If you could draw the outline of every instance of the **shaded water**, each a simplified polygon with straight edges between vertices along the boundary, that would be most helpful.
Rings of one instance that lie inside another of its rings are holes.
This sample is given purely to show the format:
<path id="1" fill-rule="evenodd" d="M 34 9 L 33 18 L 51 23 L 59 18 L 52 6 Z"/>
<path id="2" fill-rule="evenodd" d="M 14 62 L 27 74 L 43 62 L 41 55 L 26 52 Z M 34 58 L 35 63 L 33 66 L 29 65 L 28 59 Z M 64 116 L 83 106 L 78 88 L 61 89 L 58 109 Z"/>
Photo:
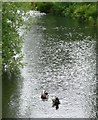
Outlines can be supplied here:
<path id="1" fill-rule="evenodd" d="M 14 117 L 41 118 L 63 118 L 88 118 L 95 117 L 96 113 L 96 75 L 95 77 L 96 71 L 96 52 L 95 48 L 96 44 L 95 33 L 94 28 L 83 24 L 79 25 L 76 21 L 71 20 L 68 18 L 60 17 L 49 15 L 42 15 L 37 11 L 33 16 L 33 18 L 36 22 L 33 23 L 30 31 L 25 34 L 25 39 L 22 51 L 23 51 L 24 55 L 23 63 L 25 63 L 25 67 L 21 71 L 21 77 L 15 79 L 8 84 L 5 78 L 4 86 L 5 85 L 3 92 L 4 92 L 3 113 L 3 117 L 11 117 L 16 118 Z M 58 96 L 61 102 L 59 110 L 55 110 L 55 108 L 52 108 L 52 100 L 51 100 L 54 96 Z M 44 88 L 49 92 L 49 100 L 44 102 L 40 100 L 40 95 Z"/>

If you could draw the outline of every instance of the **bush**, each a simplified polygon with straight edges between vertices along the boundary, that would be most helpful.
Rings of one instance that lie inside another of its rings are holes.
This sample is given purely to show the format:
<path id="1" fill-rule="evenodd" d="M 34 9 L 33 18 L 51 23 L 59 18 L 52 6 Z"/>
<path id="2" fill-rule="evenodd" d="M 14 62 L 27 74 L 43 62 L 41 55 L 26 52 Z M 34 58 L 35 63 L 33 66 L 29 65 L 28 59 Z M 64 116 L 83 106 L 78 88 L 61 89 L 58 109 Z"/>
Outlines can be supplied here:
<path id="1" fill-rule="evenodd" d="M 97 13 L 96 8 L 96 3 L 87 3 L 89 2 L 85 3 L 72 3 L 62 2 L 64 3 L 58 2 L 49 2 L 51 3 L 47 2 L 39 2 L 41 3 L 36 3 L 37 10 L 41 11 L 42 12 L 54 14 L 59 15 L 68 16 L 74 18 L 78 18 L 78 20 L 86 21 L 89 20 L 93 19 L 91 20 L 96 20 Z M 33 4 L 35 4 L 34 2 Z"/>
<path id="2" fill-rule="evenodd" d="M 14 72 L 18 72 L 19 71 L 19 67 L 22 65 L 21 60 L 23 56 L 21 52 L 22 44 L 23 41 L 21 37 L 20 37 L 17 29 L 21 26 L 23 25 L 23 21 L 22 17 L 25 12 L 23 11 L 28 10 L 29 10 L 30 6 L 29 6 L 30 4 L 29 3 L 7 2 L 6 3 L 4 2 L 2 6 L 2 61 L 3 71 L 9 71 L 10 73 Z"/>
<path id="3" fill-rule="evenodd" d="M 37 10 L 42 12 L 49 13 L 51 8 L 53 7 L 53 3 L 49 2 L 40 2 L 36 4 L 36 6 Z"/>
<path id="4" fill-rule="evenodd" d="M 50 12 L 53 14 L 58 15 L 63 15 L 64 10 L 65 8 L 63 4 L 58 3 L 54 3 L 53 7 L 52 7 Z"/>
<path id="5" fill-rule="evenodd" d="M 96 5 L 90 5 L 87 11 L 85 11 L 86 17 L 90 17 L 91 15 L 95 20 L 97 18 L 97 14 Z"/>

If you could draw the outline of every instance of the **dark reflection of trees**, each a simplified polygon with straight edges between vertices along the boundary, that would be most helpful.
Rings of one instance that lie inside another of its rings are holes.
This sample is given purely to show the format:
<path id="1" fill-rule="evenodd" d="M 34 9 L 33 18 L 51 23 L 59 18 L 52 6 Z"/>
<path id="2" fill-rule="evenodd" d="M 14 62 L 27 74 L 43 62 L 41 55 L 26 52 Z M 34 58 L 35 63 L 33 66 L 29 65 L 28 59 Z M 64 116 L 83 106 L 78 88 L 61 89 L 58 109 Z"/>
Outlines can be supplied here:
<path id="1" fill-rule="evenodd" d="M 10 103 L 12 99 L 17 100 L 19 97 L 19 88 L 18 84 L 19 86 L 18 82 L 22 79 L 21 78 L 20 74 L 17 74 L 17 75 L 13 73 L 10 73 L 10 74 L 7 72 L 3 72 L 2 75 L 2 117 L 5 118 L 11 115 L 8 114 L 10 114 L 16 111 L 17 110 L 12 111 L 14 110 L 10 110 L 9 106 L 9 102 Z M 14 105 L 14 109 L 17 109 L 15 107 Z M 18 106 L 18 103 L 17 104 Z"/>
<path id="2" fill-rule="evenodd" d="M 59 40 L 58 39 L 67 41 L 71 40 L 75 41 L 73 40 L 77 41 L 75 40 L 81 40 L 79 39 L 83 40 L 83 36 L 91 36 L 95 38 L 96 34 L 96 26 L 87 24 L 88 23 L 82 23 L 84 22 L 79 23 L 76 19 L 74 20 L 73 20 L 69 18 L 54 16 L 50 16 L 46 15 L 48 16 L 44 16 L 42 20 L 43 21 L 45 21 L 41 23 L 42 25 L 42 27 L 46 28 L 45 32 L 44 30 L 45 36 L 47 35 L 51 37 L 58 38 L 55 40 Z M 49 16 L 49 20 L 48 18 Z M 61 20 L 62 18 L 62 22 Z"/>

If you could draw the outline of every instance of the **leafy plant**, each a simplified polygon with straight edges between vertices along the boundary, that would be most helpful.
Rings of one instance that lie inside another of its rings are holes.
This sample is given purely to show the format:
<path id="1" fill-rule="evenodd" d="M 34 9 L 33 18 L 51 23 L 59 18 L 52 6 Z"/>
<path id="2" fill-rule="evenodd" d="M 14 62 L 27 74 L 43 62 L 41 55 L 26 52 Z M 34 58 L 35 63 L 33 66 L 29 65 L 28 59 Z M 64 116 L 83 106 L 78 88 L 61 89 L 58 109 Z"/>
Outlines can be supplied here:
<path id="1" fill-rule="evenodd" d="M 30 4 L 28 3 L 29 4 L 25 3 L 11 2 L 5 2 L 7 3 L 3 3 L 2 8 L 2 61 L 3 71 L 9 71 L 10 73 L 15 72 L 16 74 L 19 70 L 19 67 L 22 65 L 21 60 L 23 56 L 21 52 L 22 44 L 23 40 L 22 37 L 20 37 L 17 29 L 21 26 L 23 25 L 23 21 L 22 17 L 25 13 L 25 11 L 29 10 L 30 6 L 29 8 Z"/>

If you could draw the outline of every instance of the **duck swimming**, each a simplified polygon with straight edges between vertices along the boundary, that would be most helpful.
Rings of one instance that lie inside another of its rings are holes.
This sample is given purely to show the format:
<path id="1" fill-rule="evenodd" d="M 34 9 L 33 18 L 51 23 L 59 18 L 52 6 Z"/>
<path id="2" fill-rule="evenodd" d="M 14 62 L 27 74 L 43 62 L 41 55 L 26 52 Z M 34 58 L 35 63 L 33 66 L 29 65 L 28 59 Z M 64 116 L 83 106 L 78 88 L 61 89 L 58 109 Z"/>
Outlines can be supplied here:
<path id="1" fill-rule="evenodd" d="M 49 99 L 48 98 L 49 96 L 47 91 L 45 89 L 41 95 L 41 99 L 44 101 Z"/>
<path id="2" fill-rule="evenodd" d="M 58 97 L 55 97 L 55 99 L 52 99 L 52 107 L 55 107 L 56 109 L 56 111 L 59 107 L 60 102 Z"/>

